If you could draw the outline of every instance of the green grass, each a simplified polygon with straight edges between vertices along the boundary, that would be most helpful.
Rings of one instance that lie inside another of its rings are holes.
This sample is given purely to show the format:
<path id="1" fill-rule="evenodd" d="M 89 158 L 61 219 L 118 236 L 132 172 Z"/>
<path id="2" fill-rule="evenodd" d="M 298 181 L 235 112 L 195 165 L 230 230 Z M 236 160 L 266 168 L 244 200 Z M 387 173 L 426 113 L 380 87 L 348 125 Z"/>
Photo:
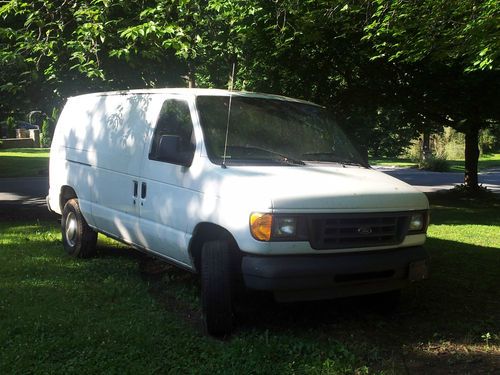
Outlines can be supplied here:
<path id="1" fill-rule="evenodd" d="M 28 177 L 48 175 L 49 155 L 49 149 L 38 148 L 36 149 L 22 148 L 24 149 L 12 149 L 0 150 L 0 177 Z"/>
<path id="2" fill-rule="evenodd" d="M 417 164 L 413 161 L 409 159 L 401 158 L 370 158 L 369 162 L 371 166 L 372 165 L 382 166 L 393 167 L 417 167 Z"/>
<path id="3" fill-rule="evenodd" d="M 417 163 L 409 159 L 401 158 L 374 158 L 370 160 L 370 165 L 386 166 L 401 167 L 417 168 Z M 481 155 L 478 161 L 478 167 L 479 171 L 494 168 L 500 168 L 500 153 L 489 154 Z M 450 167 L 450 172 L 464 172 L 464 160 L 447 160 Z"/>
<path id="4" fill-rule="evenodd" d="M 220 373 L 317 374 L 496 373 L 500 352 L 499 289 L 500 249 L 500 203 L 492 199 L 487 202 L 465 201 L 436 194 L 432 199 L 432 222 L 426 247 L 431 258 L 431 280 L 411 286 L 403 292 L 400 310 L 391 314 L 381 313 L 365 299 L 350 299 L 326 302 L 277 304 L 262 296 L 249 296 L 239 309 L 239 323 L 234 334 L 224 342 L 206 337 L 201 330 L 197 277 L 169 267 L 166 273 L 154 275 L 147 272 L 149 261 L 132 250 L 100 237 L 98 257 L 88 260 L 74 260 L 64 254 L 57 225 L 53 223 L 0 222 L 0 284 L 0 374 L 48 373 L 52 374 L 143 373 Z"/>
<path id="5" fill-rule="evenodd" d="M 500 168 L 500 153 L 491 154 L 481 155 L 478 162 L 478 167 L 479 171 L 487 169 L 496 168 Z M 464 160 L 451 160 L 447 162 L 449 162 L 450 166 L 450 171 L 457 172 L 464 172 Z"/>
<path id="6" fill-rule="evenodd" d="M 47 175 L 48 171 L 48 167 L 49 149 L 10 149 L 6 150 L 0 150 L 0 177 L 27 177 Z M 416 163 L 408 159 L 382 158 L 370 159 L 370 164 L 384 166 L 409 167 L 416 167 Z M 482 155 L 479 160 L 479 171 L 491 168 L 500 168 L 500 153 L 494 153 L 496 154 Z M 464 172 L 464 160 L 449 160 L 450 172 Z"/>

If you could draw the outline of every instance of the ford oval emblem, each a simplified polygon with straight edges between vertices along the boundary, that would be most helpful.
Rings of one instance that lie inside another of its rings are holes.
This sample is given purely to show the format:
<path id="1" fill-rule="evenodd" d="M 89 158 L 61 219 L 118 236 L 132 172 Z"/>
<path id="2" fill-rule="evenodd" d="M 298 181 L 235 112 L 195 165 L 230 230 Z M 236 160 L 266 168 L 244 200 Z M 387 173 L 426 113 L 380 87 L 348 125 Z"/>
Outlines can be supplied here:
<path id="1" fill-rule="evenodd" d="M 372 232 L 372 228 L 370 227 L 360 227 L 356 229 L 359 234 L 366 235 L 371 234 Z"/>

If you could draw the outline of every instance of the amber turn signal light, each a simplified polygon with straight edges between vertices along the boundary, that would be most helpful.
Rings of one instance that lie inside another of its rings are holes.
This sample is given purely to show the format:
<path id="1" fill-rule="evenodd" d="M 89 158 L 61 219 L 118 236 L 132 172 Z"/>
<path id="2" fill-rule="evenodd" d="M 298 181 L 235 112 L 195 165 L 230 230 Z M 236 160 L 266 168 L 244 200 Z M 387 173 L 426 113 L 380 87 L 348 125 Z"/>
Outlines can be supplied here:
<path id="1" fill-rule="evenodd" d="M 250 217 L 250 227 L 252 236 L 256 239 L 262 241 L 269 241 L 271 237 L 272 219 L 272 214 L 253 213 Z"/>

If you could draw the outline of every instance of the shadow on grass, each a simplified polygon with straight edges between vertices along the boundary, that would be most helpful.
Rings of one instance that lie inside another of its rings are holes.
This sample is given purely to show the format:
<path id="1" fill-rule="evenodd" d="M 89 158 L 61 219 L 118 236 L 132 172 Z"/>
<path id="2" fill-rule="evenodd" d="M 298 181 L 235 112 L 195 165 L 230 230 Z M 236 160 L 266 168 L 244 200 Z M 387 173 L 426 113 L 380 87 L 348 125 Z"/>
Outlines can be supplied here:
<path id="1" fill-rule="evenodd" d="M 498 318 L 500 295 L 498 288 L 500 263 L 498 249 L 470 245 L 431 238 L 426 246 L 431 259 L 431 278 L 424 282 L 411 285 L 403 291 L 399 306 L 391 311 L 375 296 L 369 296 L 322 301 L 289 303 L 275 303 L 271 294 L 255 292 L 240 294 L 236 306 L 237 321 L 233 338 L 251 335 L 287 336 L 292 335 L 298 339 L 312 336 L 321 341 L 333 339 L 346 345 L 359 355 L 374 363 L 384 360 L 390 361 L 403 372 L 452 373 L 485 373 L 493 369 L 499 369 L 498 352 L 490 353 L 484 350 L 484 333 L 500 333 L 500 322 Z M 163 307 L 190 324 L 196 330 L 201 332 L 199 301 L 190 304 L 185 302 L 186 291 L 192 296 L 199 294 L 199 284 L 196 276 L 173 268 L 165 270 L 166 278 L 151 280 L 150 293 Z"/>
<path id="2" fill-rule="evenodd" d="M 427 342 L 434 340 L 436 336 L 459 340 L 469 337 L 474 341 L 481 342 L 481 332 L 498 332 L 500 328 L 498 320 L 494 319 L 498 311 L 498 303 L 500 296 L 498 289 L 498 269 L 500 269 L 500 258 L 497 249 L 468 245 L 451 241 L 429 239 L 427 247 L 431 260 L 431 280 L 409 286 L 403 293 L 400 306 L 395 312 L 387 313 L 377 300 L 377 296 L 349 298 L 326 301 L 291 303 L 275 303 L 271 295 L 264 293 L 247 293 L 240 297 L 237 308 L 238 320 L 238 331 L 243 332 L 256 329 L 273 332 L 288 331 L 306 331 L 319 328 L 319 333 L 325 329 L 331 330 L 336 334 L 347 335 L 351 332 L 366 330 L 365 334 L 378 332 L 390 337 L 392 342 L 406 345 L 419 341 Z M 169 282 L 168 287 L 163 290 L 164 278 L 150 279 L 157 299 L 169 299 L 175 296 L 175 288 L 180 287 L 189 289 L 198 288 L 197 276 L 169 267 L 163 269 Z M 177 285 L 172 284 L 172 279 L 177 280 Z"/>
<path id="3" fill-rule="evenodd" d="M 485 197 L 477 198 L 466 198 L 455 195 L 451 193 L 432 193 L 427 195 L 431 205 L 431 224 L 441 224 L 452 225 L 456 224 L 463 225 L 475 224 L 480 225 L 500 225 L 500 215 L 497 214 L 500 212 L 500 199 L 493 193 Z"/>
<path id="4" fill-rule="evenodd" d="M 431 258 L 431 277 L 428 281 L 412 285 L 404 291 L 399 309 L 388 313 L 381 310 L 375 298 L 352 298 L 329 301 L 285 304 L 275 303 L 269 295 L 255 293 L 242 295 L 237 306 L 238 322 L 230 342 L 222 344 L 224 349 L 245 341 L 264 344 L 267 337 L 273 342 L 286 342 L 283 348 L 299 355 L 301 345 L 312 347 L 316 351 L 328 350 L 328 346 L 340 343 L 361 358 L 373 369 L 393 369 L 397 373 L 492 373 L 498 370 L 498 342 L 494 342 L 497 351 L 491 353 L 484 349 L 484 333 L 499 333 L 498 304 L 500 298 L 498 287 L 498 271 L 500 267 L 497 249 L 438 239 L 430 238 L 426 246 Z M 54 228 L 45 239 L 20 241 L 3 246 L 3 281 L 19 286 L 5 294 L 12 302 L 20 305 L 11 311 L 23 311 L 22 318 L 9 326 L 8 337 L 19 335 L 31 337 L 42 312 L 48 319 L 42 327 L 44 331 L 62 337 L 68 334 L 68 325 L 58 326 L 69 317 L 80 334 L 89 330 L 81 321 L 80 313 L 86 314 L 84 321 L 97 321 L 92 337 L 100 338 L 110 321 L 121 329 L 131 322 L 139 323 L 150 314 L 146 289 L 162 310 L 159 315 L 169 317 L 168 323 L 175 327 L 180 327 L 187 336 L 200 340 L 201 327 L 198 277 L 153 260 L 139 252 L 126 247 L 99 244 L 98 257 L 90 260 L 75 260 L 65 257 Z M 11 231 L 11 236 L 38 230 L 45 233 L 47 228 L 31 228 Z M 143 334 L 147 328 L 127 331 L 127 335 Z M 122 340 L 120 330 L 110 336 L 118 341 Z M 17 315 L 8 314 L 13 320 Z"/>
<path id="5" fill-rule="evenodd" d="M 110 245 L 98 244 L 97 249 L 97 257 L 122 257 L 137 261 L 141 261 L 149 257 L 145 254 L 133 248 L 129 247 L 116 245 L 117 246 Z"/>

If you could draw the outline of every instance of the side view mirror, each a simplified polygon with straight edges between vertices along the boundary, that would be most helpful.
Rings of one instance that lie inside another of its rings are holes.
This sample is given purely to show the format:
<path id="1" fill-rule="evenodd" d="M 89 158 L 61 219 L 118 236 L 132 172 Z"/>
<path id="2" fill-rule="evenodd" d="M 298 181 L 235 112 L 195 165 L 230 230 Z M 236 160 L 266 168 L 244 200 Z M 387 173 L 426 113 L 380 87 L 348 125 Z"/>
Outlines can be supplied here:
<path id="1" fill-rule="evenodd" d="M 160 139 L 159 146 L 158 144 L 157 158 L 158 160 L 188 167 L 191 165 L 193 159 L 194 153 L 191 147 L 183 147 L 180 136 L 174 135 L 163 135 Z"/>

